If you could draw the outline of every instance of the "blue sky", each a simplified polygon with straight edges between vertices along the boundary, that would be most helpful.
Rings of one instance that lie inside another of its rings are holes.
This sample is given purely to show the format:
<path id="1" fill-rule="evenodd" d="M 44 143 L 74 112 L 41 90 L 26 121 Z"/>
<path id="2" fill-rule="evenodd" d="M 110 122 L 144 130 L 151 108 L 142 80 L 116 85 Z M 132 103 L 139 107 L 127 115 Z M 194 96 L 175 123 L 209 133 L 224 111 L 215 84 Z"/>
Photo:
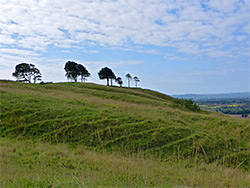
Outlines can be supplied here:
<path id="1" fill-rule="evenodd" d="M 127 83 L 125 75 L 129 73 L 140 78 L 139 87 L 156 90 L 168 94 L 201 93 L 221 93 L 250 91 L 250 1 L 246 0 L 135 0 L 26 0 L 19 1 L 12 0 L 0 0 L 0 79 L 8 79 L 15 80 L 12 76 L 16 65 L 22 62 L 33 63 L 42 72 L 44 81 L 62 82 L 66 81 L 64 66 L 69 59 L 85 66 L 92 75 L 87 81 L 102 84 L 106 84 L 105 80 L 99 80 L 97 74 L 100 69 L 106 66 L 110 67 L 116 75 L 122 77 L 125 87 Z"/>

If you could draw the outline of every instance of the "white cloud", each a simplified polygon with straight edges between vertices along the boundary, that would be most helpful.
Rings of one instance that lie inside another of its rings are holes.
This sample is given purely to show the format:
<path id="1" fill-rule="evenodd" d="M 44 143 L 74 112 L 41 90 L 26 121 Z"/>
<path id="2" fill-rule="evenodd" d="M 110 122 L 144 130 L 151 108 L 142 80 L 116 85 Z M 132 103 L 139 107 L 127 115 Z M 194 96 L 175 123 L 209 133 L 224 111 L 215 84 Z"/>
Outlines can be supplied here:
<path id="1" fill-rule="evenodd" d="M 216 51 L 223 50 L 223 47 L 217 47 L 218 43 L 225 45 L 234 42 L 236 39 L 235 32 L 243 32 L 249 35 L 249 9 L 240 0 L 227 0 L 219 1 L 215 0 L 205 1 L 207 8 L 202 7 L 201 1 L 185 1 L 181 0 L 173 2 L 169 1 L 144 1 L 140 0 L 100 1 L 60 0 L 50 1 L 24 1 L 2 0 L 0 8 L 1 31 L 0 38 L 0 42 L 6 44 L 12 44 L 15 42 L 21 47 L 39 50 L 45 49 L 48 45 L 52 44 L 59 47 L 68 48 L 73 44 L 89 41 L 99 45 L 124 45 L 130 40 L 138 44 L 149 44 L 159 46 L 174 46 L 183 51 L 183 44 L 188 43 L 193 45 L 194 53 L 202 53 L 201 48 L 190 41 L 196 41 L 203 45 L 213 42 L 214 44 L 212 48 Z M 242 31 L 237 27 L 243 27 Z M 58 30 L 62 28 L 65 32 Z M 177 41 L 180 45 L 175 45 Z"/>
<path id="2" fill-rule="evenodd" d="M 12 38 L 10 35 L 2 34 L 0 36 L 0 44 L 4 44 L 8 45 L 11 44 L 15 44 L 16 41 L 13 39 Z"/>
<path id="3" fill-rule="evenodd" d="M 104 66 L 115 68 L 123 66 L 134 65 L 140 64 L 144 62 L 136 60 L 134 60 L 122 61 L 121 60 L 117 61 L 88 61 L 84 62 L 85 65 L 90 67 L 95 72 L 96 72 L 102 67 L 106 67 Z"/>
<path id="4" fill-rule="evenodd" d="M 11 48 L 13 49 L 9 48 L 1 48 L 0 50 L 0 54 L 9 54 L 19 56 L 30 57 L 34 56 L 38 56 L 38 54 L 32 51 L 28 50 L 15 49 Z"/>
<path id="5" fill-rule="evenodd" d="M 225 13 L 229 13 L 235 11 L 238 7 L 241 2 L 239 3 L 239 1 L 237 0 L 226 0 L 222 1 L 214 0 L 210 0 L 207 4 L 213 9 L 220 12 Z"/>

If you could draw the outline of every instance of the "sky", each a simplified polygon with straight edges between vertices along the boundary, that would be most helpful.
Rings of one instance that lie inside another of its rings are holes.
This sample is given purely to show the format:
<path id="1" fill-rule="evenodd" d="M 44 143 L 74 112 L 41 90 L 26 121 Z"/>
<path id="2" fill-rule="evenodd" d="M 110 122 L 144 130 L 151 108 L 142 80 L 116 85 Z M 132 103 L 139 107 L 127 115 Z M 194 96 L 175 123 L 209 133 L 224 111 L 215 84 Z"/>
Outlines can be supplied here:
<path id="1" fill-rule="evenodd" d="M 122 78 L 125 86 L 127 86 L 126 74 L 130 73 L 132 77 L 137 76 L 140 80 L 139 87 L 155 90 L 167 94 L 181 94 L 190 93 L 201 94 L 239 92 L 250 91 L 250 0 L 244 0 L 117 0 L 0 0 L 0 79 L 15 80 L 12 76 L 17 64 L 25 62 L 34 64 L 41 71 L 44 82 L 67 82 L 65 75 L 64 66 L 67 61 L 74 61 L 85 66 L 92 76 L 86 82 L 106 85 L 106 81 L 98 79 L 98 73 L 102 67 L 110 67 L 116 75 Z"/>

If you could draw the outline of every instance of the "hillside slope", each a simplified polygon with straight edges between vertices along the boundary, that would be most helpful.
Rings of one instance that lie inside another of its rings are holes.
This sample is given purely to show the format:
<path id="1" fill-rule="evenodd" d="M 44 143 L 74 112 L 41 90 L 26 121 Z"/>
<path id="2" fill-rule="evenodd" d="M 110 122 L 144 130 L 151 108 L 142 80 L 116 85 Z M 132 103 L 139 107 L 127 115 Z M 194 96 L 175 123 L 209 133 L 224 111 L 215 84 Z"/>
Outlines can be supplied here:
<path id="1" fill-rule="evenodd" d="M 242 167 L 248 167 L 249 163 L 249 150 L 250 146 L 249 141 L 250 124 L 248 120 L 243 120 L 233 119 L 224 115 L 210 112 L 192 112 L 185 107 L 180 100 L 171 97 L 154 91 L 134 88 L 128 88 L 108 87 L 94 84 L 82 83 L 62 83 L 38 85 L 4 81 L 0 81 L 1 87 L 1 126 L 0 133 L 2 137 L 11 137 L 26 138 L 48 142 L 63 142 L 75 144 L 80 144 L 95 149 L 105 149 L 113 151 L 118 151 L 135 152 L 140 151 L 152 153 L 156 155 L 161 155 L 162 158 L 180 158 L 192 157 L 208 162 L 212 162 L 216 161 L 224 164 L 233 165 L 241 164 Z"/>

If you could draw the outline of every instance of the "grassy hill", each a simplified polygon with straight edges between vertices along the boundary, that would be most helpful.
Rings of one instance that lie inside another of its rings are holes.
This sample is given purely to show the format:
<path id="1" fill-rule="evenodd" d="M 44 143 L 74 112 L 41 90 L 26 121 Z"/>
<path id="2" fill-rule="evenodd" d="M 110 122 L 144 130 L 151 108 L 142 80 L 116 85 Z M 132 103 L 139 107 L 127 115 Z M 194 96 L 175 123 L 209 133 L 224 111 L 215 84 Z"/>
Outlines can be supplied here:
<path id="1" fill-rule="evenodd" d="M 137 88 L 129 88 L 109 87 L 87 83 L 62 83 L 38 85 L 6 81 L 0 81 L 1 87 L 1 125 L 0 134 L 3 140 L 10 138 L 32 140 L 36 142 L 55 144 L 65 143 L 74 149 L 80 146 L 84 146 L 87 150 L 104 151 L 111 153 L 122 153 L 124 157 L 139 153 L 145 157 L 150 156 L 156 157 L 162 161 L 178 161 L 189 160 L 191 166 L 198 161 L 207 164 L 219 164 L 233 168 L 241 168 L 247 170 L 250 163 L 249 159 L 250 137 L 250 124 L 248 120 L 234 119 L 224 115 L 205 111 L 193 110 L 192 106 L 186 104 L 181 100 L 153 91 Z"/>

